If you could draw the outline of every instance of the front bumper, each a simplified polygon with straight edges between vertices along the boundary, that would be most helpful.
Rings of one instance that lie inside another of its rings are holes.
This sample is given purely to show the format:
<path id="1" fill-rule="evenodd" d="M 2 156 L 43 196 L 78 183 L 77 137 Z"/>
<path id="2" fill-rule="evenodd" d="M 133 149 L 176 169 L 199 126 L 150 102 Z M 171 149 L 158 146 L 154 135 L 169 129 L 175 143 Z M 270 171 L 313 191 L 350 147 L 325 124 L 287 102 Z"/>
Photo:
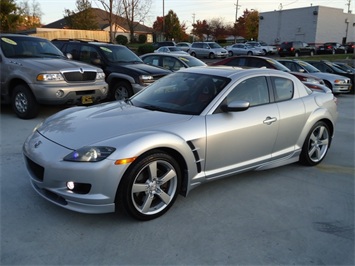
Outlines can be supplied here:
<path id="1" fill-rule="evenodd" d="M 35 96 L 38 103 L 43 104 L 58 105 L 67 104 L 87 104 L 101 101 L 107 97 L 108 90 L 108 86 L 106 82 L 100 81 L 101 82 L 89 83 L 85 84 L 65 83 L 60 82 L 51 84 L 49 83 L 40 83 L 30 84 L 32 91 Z M 58 94 L 62 94 L 59 97 Z"/>
<path id="2" fill-rule="evenodd" d="M 23 150 L 27 171 L 29 175 L 32 186 L 39 195 L 51 202 L 59 206 L 75 211 L 85 213 L 106 213 L 115 211 L 115 201 L 117 189 L 125 166 L 121 166 L 115 165 L 113 160 L 108 159 L 98 162 L 93 163 L 87 162 L 64 162 L 62 158 L 71 152 L 71 150 L 52 142 L 35 132 L 24 143 Z M 70 190 L 67 186 L 67 182 L 74 182 L 78 189 Z"/>

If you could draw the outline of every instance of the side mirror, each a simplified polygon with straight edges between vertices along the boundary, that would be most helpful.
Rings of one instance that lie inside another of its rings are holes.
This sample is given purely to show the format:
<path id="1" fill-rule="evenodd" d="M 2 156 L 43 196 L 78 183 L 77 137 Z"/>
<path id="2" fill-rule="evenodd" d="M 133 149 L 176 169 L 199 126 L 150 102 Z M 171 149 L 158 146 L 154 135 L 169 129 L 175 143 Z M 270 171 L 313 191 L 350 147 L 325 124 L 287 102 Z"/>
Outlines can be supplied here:
<path id="1" fill-rule="evenodd" d="M 102 65 L 102 62 L 100 58 L 96 58 L 91 60 L 91 64 L 96 65 Z"/>
<path id="2" fill-rule="evenodd" d="M 221 109 L 225 112 L 237 112 L 244 111 L 250 108 L 250 103 L 246 101 L 232 101 L 231 103 L 227 104 L 221 106 Z"/>
<path id="3" fill-rule="evenodd" d="M 66 56 L 70 61 L 71 59 L 72 61 L 73 57 L 71 53 L 67 53 Z"/>

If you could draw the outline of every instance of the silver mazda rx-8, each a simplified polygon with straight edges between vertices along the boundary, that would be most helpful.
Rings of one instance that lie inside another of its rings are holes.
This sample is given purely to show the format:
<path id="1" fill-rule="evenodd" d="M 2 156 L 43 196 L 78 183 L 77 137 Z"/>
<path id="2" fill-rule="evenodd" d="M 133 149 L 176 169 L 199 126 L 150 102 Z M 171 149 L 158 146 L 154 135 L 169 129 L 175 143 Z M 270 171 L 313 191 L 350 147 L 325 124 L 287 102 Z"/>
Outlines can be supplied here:
<path id="1" fill-rule="evenodd" d="M 311 166 L 320 163 L 326 155 L 332 140 L 337 113 L 336 97 L 330 92 L 313 92 L 292 75 L 277 70 L 265 69 L 244 69 L 221 67 L 196 67 L 178 71 L 159 80 L 126 101 L 109 102 L 89 107 L 75 107 L 64 110 L 48 118 L 36 128 L 24 143 L 23 151 L 32 186 L 42 197 L 64 208 L 85 213 L 99 213 L 114 212 L 118 206 L 136 219 L 149 220 L 161 216 L 172 206 L 178 194 L 186 195 L 194 188 L 207 181 L 234 175 L 243 171 L 267 169 L 296 162 Z"/>

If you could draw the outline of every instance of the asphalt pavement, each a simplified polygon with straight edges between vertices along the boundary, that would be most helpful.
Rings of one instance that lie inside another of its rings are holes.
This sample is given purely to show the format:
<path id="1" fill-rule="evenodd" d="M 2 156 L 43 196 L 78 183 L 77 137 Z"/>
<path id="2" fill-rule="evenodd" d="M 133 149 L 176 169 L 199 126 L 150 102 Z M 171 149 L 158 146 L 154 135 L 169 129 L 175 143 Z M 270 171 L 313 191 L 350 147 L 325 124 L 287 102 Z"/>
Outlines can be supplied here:
<path id="1" fill-rule="evenodd" d="M 321 164 L 315 167 L 307 167 L 295 164 L 264 171 L 246 173 L 203 185 L 192 191 L 187 198 L 179 196 L 173 207 L 163 217 L 147 222 L 139 222 L 119 213 L 94 215 L 77 213 L 59 207 L 41 198 L 31 187 L 22 156 L 22 144 L 37 123 L 49 115 L 59 111 L 61 107 L 42 107 L 39 117 L 31 120 L 21 120 L 16 117 L 9 107 L 2 105 L 0 118 L 1 132 L 1 260 L 0 265 L 354 265 L 354 150 L 355 128 L 354 95 L 338 95 L 339 116 L 334 140 L 326 158 Z"/>

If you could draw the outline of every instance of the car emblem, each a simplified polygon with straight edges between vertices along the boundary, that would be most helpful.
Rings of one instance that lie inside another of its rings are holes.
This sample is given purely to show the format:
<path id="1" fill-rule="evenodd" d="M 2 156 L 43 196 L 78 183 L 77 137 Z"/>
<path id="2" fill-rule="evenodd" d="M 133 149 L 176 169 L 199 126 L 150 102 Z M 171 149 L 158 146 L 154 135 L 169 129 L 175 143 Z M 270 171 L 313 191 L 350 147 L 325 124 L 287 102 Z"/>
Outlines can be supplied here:
<path id="1" fill-rule="evenodd" d="M 34 144 L 34 148 L 38 148 L 40 144 L 41 146 L 42 142 L 40 141 L 39 141 Z"/>
<path id="2" fill-rule="evenodd" d="M 79 70 L 82 75 L 84 72 L 83 68 L 80 68 Z"/>

